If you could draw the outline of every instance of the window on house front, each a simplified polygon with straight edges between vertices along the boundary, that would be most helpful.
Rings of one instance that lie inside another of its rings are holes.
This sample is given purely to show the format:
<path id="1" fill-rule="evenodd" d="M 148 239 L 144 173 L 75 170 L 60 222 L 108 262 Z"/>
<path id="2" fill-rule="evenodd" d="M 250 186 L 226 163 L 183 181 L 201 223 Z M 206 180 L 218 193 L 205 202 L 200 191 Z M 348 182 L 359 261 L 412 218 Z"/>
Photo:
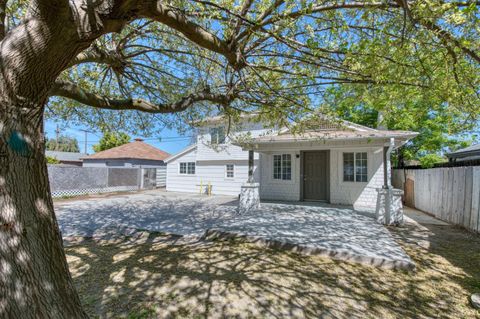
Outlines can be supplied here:
<path id="1" fill-rule="evenodd" d="M 195 173 L 195 162 L 181 162 L 179 168 L 179 173 L 181 174 L 190 175 L 194 175 Z"/>
<path id="2" fill-rule="evenodd" d="M 352 152 L 350 153 L 343 153 L 343 180 L 347 182 L 368 182 L 368 174 L 367 169 L 368 165 L 367 158 L 367 152 Z"/>
<path id="3" fill-rule="evenodd" d="M 280 180 L 291 180 L 291 154 L 283 154 L 279 155 L 273 155 L 273 179 Z"/>
<path id="4" fill-rule="evenodd" d="M 225 142 L 225 130 L 223 126 L 219 127 L 214 127 L 210 128 L 211 142 L 213 144 L 224 144 Z"/>
<path id="5" fill-rule="evenodd" d="M 227 164 L 226 167 L 226 178 L 234 178 L 234 165 L 232 164 Z"/>

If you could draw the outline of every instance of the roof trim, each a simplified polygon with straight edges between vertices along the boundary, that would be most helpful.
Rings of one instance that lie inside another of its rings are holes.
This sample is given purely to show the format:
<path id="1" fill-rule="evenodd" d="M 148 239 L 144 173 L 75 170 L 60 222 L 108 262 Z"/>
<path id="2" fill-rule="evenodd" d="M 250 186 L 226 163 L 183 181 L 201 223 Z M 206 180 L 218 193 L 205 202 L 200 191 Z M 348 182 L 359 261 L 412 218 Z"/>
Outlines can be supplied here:
<path id="1" fill-rule="evenodd" d="M 257 145 L 261 145 L 275 143 L 275 144 L 286 143 L 309 143 L 313 142 L 334 141 L 342 141 L 349 140 L 353 141 L 358 140 L 386 139 L 390 138 L 403 139 L 408 140 L 415 137 L 420 134 L 416 132 L 409 132 L 411 133 L 399 134 L 395 134 L 379 136 L 359 136 L 349 137 L 331 138 L 327 137 L 323 138 L 322 137 L 310 138 L 306 138 L 301 136 L 284 139 L 276 139 L 274 138 L 280 135 L 273 135 L 270 139 L 266 139 L 264 135 L 263 139 L 253 139 L 249 144 Z M 234 145 L 241 146 L 240 143 L 233 143 Z"/>
<path id="2" fill-rule="evenodd" d="M 193 144 L 189 146 L 180 151 L 180 152 L 169 157 L 164 160 L 165 163 L 171 162 L 173 160 L 184 155 L 197 148 L 197 144 Z"/>

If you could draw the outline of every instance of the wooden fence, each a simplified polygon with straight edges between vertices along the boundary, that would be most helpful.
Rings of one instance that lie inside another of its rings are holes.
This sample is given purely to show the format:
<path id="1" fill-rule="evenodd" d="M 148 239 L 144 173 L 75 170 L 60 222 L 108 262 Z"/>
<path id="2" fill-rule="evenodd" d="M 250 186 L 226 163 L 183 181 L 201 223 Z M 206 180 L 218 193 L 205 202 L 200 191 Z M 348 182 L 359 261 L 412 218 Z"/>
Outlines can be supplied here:
<path id="1" fill-rule="evenodd" d="M 395 169 L 393 172 L 393 185 L 397 188 L 403 189 L 405 193 L 404 199 L 407 206 L 410 206 L 431 214 L 440 219 L 456 225 L 460 225 L 473 231 L 480 232 L 480 166 L 471 166 L 469 167 L 456 167 L 424 169 Z"/>

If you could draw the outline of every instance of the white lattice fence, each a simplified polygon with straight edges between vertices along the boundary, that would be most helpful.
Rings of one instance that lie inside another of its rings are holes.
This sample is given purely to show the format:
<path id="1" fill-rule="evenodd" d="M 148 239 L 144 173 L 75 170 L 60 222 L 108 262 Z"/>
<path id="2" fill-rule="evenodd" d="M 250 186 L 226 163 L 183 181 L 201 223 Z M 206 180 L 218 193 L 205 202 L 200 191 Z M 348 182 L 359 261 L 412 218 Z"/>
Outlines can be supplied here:
<path id="1" fill-rule="evenodd" d="M 76 189 L 53 191 L 52 194 L 52 198 L 71 197 L 85 195 L 94 194 L 114 192 L 127 191 L 133 191 L 138 190 L 138 186 L 119 186 L 115 187 L 95 188 Z"/>

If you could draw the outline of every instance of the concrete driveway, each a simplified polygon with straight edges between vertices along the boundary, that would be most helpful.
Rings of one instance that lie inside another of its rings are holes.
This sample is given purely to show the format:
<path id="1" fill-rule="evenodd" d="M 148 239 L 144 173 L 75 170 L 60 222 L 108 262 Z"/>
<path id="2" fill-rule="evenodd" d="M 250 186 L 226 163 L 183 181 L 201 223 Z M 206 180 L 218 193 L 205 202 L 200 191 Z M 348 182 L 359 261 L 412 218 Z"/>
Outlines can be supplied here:
<path id="1" fill-rule="evenodd" d="M 57 203 L 56 210 L 60 228 L 64 237 L 77 236 L 100 236 L 109 232 L 126 232 L 139 229 L 181 235 L 187 237 L 210 239 L 217 238 L 243 237 L 264 245 L 293 250 L 301 253 L 327 255 L 334 258 L 364 263 L 389 268 L 414 268 L 413 263 L 403 250 L 394 240 L 386 228 L 376 223 L 370 214 L 355 211 L 351 208 L 331 205 L 282 203 L 262 203 L 260 210 L 239 216 L 236 212 L 237 203 L 234 197 L 220 196 L 207 197 L 196 194 L 176 193 L 160 191 L 151 191 L 143 193 Z"/>

